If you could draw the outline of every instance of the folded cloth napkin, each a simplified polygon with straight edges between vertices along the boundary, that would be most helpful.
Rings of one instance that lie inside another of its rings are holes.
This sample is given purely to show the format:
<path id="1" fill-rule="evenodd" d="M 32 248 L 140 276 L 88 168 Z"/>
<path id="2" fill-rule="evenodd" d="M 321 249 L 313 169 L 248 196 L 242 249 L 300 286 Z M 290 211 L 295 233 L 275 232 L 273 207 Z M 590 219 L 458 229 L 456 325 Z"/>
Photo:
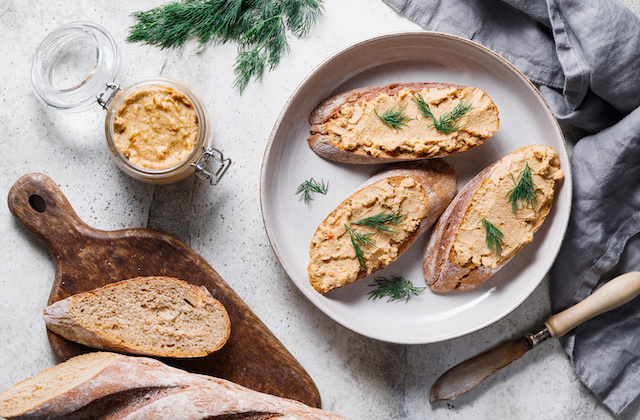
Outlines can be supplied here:
<path id="1" fill-rule="evenodd" d="M 577 142 L 571 157 L 574 185 L 572 213 L 567 234 L 559 255 L 550 273 L 551 308 L 557 312 L 579 302 L 608 280 L 620 273 L 640 270 L 640 123 L 640 20 L 629 10 L 614 0 L 383 0 L 389 5 L 427 29 L 455 34 L 478 42 L 501 55 L 537 84 L 558 120 L 582 129 L 590 134 Z M 619 308 L 599 316 L 577 328 L 561 340 L 578 376 L 607 407 L 619 415 L 640 393 L 640 297 Z"/>

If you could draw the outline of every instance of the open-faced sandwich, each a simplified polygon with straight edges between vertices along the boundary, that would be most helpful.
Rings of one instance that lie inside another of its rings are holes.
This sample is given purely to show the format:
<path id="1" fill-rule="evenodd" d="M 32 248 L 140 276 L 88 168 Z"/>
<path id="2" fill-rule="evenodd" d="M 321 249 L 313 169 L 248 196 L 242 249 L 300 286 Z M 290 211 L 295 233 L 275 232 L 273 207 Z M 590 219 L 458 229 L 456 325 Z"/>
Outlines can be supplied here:
<path id="1" fill-rule="evenodd" d="M 549 146 L 531 145 L 516 150 L 483 170 L 466 185 L 446 209 L 433 231 L 423 256 L 423 271 L 425 279 L 431 290 L 437 292 L 447 292 L 453 290 L 469 290 L 479 286 L 511 259 L 524 245 L 532 240 L 534 234 L 544 221 L 551 208 L 557 183 L 563 176 L 557 151 Z"/>
<path id="2" fill-rule="evenodd" d="M 312 150 L 321 157 L 344 163 L 369 164 L 443 157 L 454 153 L 461 152 L 481 144 L 498 130 L 499 124 L 498 109 L 489 96 L 480 88 L 440 83 L 396 83 L 391 85 L 355 89 L 324 100 L 312 112 L 309 119 L 311 125 L 308 143 Z"/>
<path id="3" fill-rule="evenodd" d="M 456 191 L 456 176 L 452 166 L 439 159 L 400 165 L 382 172 L 370 179 L 363 187 L 345 200 L 327 216 L 317 229 L 310 245 L 310 262 L 308 269 L 311 284 L 318 292 L 323 293 L 353 282 L 383 268 L 398 258 L 418 236 L 431 227 L 453 198 Z"/>

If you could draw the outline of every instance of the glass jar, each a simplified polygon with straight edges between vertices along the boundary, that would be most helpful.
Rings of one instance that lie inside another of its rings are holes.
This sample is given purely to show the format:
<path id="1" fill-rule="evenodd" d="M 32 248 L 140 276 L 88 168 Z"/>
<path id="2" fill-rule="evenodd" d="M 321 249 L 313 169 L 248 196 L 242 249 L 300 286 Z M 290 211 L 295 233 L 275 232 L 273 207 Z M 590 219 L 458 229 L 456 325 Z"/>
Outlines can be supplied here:
<path id="1" fill-rule="evenodd" d="M 202 102 L 190 88 L 178 81 L 161 77 L 152 78 L 143 80 L 123 89 L 114 82 L 120 63 L 118 47 L 109 33 L 99 25 L 88 22 L 75 22 L 60 27 L 47 36 L 38 49 L 32 64 L 31 80 L 36 96 L 46 106 L 65 112 L 83 112 L 97 103 L 107 111 L 105 122 L 105 134 L 108 148 L 117 166 L 126 173 L 136 179 L 150 183 L 161 184 L 176 182 L 185 178 L 195 172 L 199 178 L 209 180 L 212 185 L 216 185 L 228 170 L 231 160 L 224 157 L 221 151 L 211 147 L 211 129 L 207 111 Z M 139 89 L 150 86 L 157 86 L 170 88 L 181 93 L 189 99 L 197 115 L 198 132 L 196 144 L 187 156 L 176 165 L 166 169 L 151 169 L 133 164 L 117 147 L 114 139 L 115 119 L 118 110 L 123 101 L 132 93 Z M 213 170 L 207 164 L 211 159 L 217 163 L 217 168 Z"/>

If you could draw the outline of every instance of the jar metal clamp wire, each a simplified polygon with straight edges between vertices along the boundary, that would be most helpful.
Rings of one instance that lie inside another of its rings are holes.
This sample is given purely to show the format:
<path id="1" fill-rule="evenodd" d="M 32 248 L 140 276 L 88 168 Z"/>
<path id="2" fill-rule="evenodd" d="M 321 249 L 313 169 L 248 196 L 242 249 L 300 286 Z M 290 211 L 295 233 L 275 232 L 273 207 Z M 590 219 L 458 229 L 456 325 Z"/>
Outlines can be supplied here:
<path id="1" fill-rule="evenodd" d="M 207 149 L 203 148 L 204 153 L 196 164 L 192 164 L 195 168 L 195 172 L 197 177 L 203 180 L 208 180 L 213 185 L 217 185 L 228 169 L 231 163 L 230 159 L 224 157 L 222 152 L 212 147 Z M 219 168 L 214 172 L 207 171 L 206 166 L 209 159 L 213 159 L 220 164 Z"/>

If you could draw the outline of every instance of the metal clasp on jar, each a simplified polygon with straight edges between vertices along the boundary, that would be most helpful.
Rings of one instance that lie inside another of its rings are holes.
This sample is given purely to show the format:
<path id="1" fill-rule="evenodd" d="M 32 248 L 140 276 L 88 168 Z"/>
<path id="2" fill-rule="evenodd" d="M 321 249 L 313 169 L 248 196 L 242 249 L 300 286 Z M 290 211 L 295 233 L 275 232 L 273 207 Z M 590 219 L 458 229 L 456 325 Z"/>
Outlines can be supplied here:
<path id="1" fill-rule="evenodd" d="M 194 166 L 196 175 L 203 180 L 209 180 L 211 185 L 217 185 L 228 169 L 231 163 L 230 159 L 224 157 L 222 152 L 214 148 L 204 148 L 203 146 L 204 153 L 200 158 L 196 164 L 191 164 Z M 220 166 L 214 173 L 206 170 L 207 163 L 211 158 L 218 162 Z"/>
<path id="2" fill-rule="evenodd" d="M 107 110 L 111 102 L 117 94 L 119 90 L 121 90 L 120 86 L 114 83 L 107 83 L 105 88 L 103 92 L 102 92 L 96 96 L 98 104 L 102 106 L 103 109 Z M 109 95 L 105 98 L 104 97 L 105 95 Z"/>

